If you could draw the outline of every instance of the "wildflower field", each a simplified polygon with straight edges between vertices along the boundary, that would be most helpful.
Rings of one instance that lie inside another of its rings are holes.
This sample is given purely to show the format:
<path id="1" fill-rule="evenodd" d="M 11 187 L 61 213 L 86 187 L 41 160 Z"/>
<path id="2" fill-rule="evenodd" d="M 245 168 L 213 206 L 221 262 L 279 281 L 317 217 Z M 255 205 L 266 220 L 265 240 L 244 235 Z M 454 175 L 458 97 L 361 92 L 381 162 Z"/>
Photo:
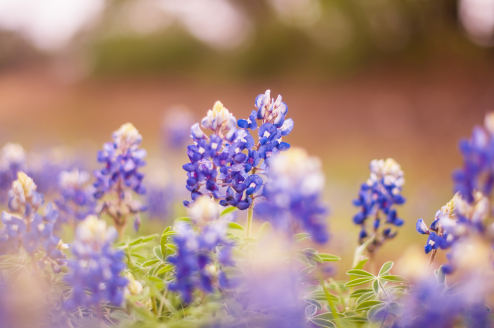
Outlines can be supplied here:
<path id="1" fill-rule="evenodd" d="M 166 117 L 162 133 L 172 154 L 186 154 L 187 162 L 177 162 L 178 155 L 165 158 L 169 171 L 181 173 L 179 185 L 162 184 L 159 172 L 145 175 L 148 153 L 142 146 L 144 132 L 130 122 L 107 130 L 108 140 L 96 154 L 57 149 L 41 152 L 28 152 L 20 144 L 8 142 L 0 151 L 0 200 L 5 210 L 1 216 L 0 237 L 0 327 L 253 327 L 379 327 L 383 328 L 442 327 L 492 327 L 494 229 L 490 199 L 494 185 L 494 114 L 487 114 L 468 137 L 459 142 L 460 161 L 452 175 L 453 191 L 433 218 L 403 218 L 400 208 L 408 201 L 402 194 L 406 187 L 404 170 L 394 158 L 383 158 L 360 164 L 369 177 L 354 186 L 353 217 L 333 217 L 332 210 L 344 205 L 337 203 L 327 204 L 323 196 L 326 181 L 322 161 L 297 145 L 296 139 L 285 138 L 298 127 L 281 95 L 276 97 L 267 89 L 238 111 L 217 100 L 198 123 L 184 108 L 175 108 L 172 116 Z M 403 254 L 400 269 L 390 260 L 378 260 L 383 249 L 395 247 L 405 224 L 416 226 L 415 239 L 423 243 L 423 252 Z M 339 220 L 353 223 L 359 232 L 350 237 L 355 242 L 343 252 L 327 245 L 342 232 L 337 230 Z M 169 213 L 180 214 L 168 221 Z"/>

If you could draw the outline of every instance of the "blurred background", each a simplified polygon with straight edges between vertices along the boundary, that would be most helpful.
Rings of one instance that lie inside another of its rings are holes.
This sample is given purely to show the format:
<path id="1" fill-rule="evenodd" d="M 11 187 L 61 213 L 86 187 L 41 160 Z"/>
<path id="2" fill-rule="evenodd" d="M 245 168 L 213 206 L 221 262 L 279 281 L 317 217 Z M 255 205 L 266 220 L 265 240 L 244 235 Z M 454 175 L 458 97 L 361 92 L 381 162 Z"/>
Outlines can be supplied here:
<path id="1" fill-rule="evenodd" d="M 485 113 L 494 108 L 494 0 L 248 0 L 0 0 L 0 145 L 9 141 L 21 143 L 27 151 L 47 154 L 46 149 L 70 149 L 81 157 L 89 170 L 97 167 L 96 152 L 119 126 L 128 121 L 132 122 L 144 137 L 143 145 L 149 152 L 148 181 L 155 190 L 161 212 L 152 224 L 142 227 L 150 232 L 160 232 L 174 217 L 184 215 L 181 200 L 189 198 L 184 187 L 186 177 L 180 166 L 187 162 L 181 131 L 188 135 L 190 125 L 203 117 L 216 100 L 220 100 L 238 118 L 246 118 L 254 106 L 255 97 L 269 88 L 274 96 L 281 93 L 296 127 L 286 140 L 294 146 L 302 147 L 323 160 L 327 181 L 326 199 L 331 209 L 330 223 L 333 236 L 328 252 L 349 257 L 342 268 L 347 268 L 357 242 L 358 228 L 352 225 L 352 217 L 359 210 L 350 203 L 369 174 L 368 165 L 372 159 L 392 157 L 402 165 L 407 180 L 403 191 L 408 200 L 398 213 L 406 222 L 395 239 L 384 247 L 378 257 L 378 262 L 397 258 L 409 249 L 422 249 L 426 239 L 415 232 L 415 222 L 419 218 L 431 223 L 436 211 L 452 198 L 451 171 L 462 164 L 457 145 L 460 138 L 469 136 L 474 125 L 482 123 Z M 239 220 L 244 220 L 245 213 L 239 213 Z"/>

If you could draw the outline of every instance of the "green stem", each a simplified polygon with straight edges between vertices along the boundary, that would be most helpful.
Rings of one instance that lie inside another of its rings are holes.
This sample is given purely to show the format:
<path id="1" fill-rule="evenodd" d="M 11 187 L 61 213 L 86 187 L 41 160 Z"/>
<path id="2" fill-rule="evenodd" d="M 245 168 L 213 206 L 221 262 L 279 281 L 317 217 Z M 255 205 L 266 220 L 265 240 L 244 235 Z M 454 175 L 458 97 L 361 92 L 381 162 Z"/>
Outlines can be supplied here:
<path id="1" fill-rule="evenodd" d="M 252 226 L 253 214 L 253 205 L 252 205 L 248 208 L 247 217 L 247 222 L 246 233 L 246 237 L 250 237 L 251 235 Z"/>
<path id="2" fill-rule="evenodd" d="M 341 327 L 337 310 L 331 298 L 330 294 L 325 285 L 324 281 L 321 276 L 320 279 L 320 283 L 323 289 L 330 308 L 332 313 L 335 320 L 335 324 L 337 328 Z"/>

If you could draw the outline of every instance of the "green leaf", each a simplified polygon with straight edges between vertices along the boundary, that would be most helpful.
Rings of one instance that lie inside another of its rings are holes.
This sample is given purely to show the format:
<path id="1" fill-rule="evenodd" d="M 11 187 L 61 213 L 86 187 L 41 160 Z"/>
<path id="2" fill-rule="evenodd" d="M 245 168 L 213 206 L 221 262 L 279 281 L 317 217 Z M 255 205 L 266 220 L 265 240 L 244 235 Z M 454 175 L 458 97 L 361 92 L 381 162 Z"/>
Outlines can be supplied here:
<path id="1" fill-rule="evenodd" d="M 174 265 L 170 264 L 167 264 L 156 272 L 155 273 L 156 275 L 160 275 L 160 274 L 168 272 L 174 269 Z"/>
<path id="2" fill-rule="evenodd" d="M 182 217 L 175 219 L 175 222 L 181 222 L 192 223 L 193 221 L 194 220 L 190 217 Z"/>
<path id="3" fill-rule="evenodd" d="M 376 279 L 373 283 L 373 285 L 372 285 L 374 293 L 377 295 L 379 291 L 379 281 Z"/>
<path id="4" fill-rule="evenodd" d="M 146 260 L 146 257 L 145 257 L 138 253 L 131 253 L 131 256 L 138 258 L 142 260 Z"/>
<path id="5" fill-rule="evenodd" d="M 152 234 L 154 235 L 144 236 L 142 238 L 142 243 L 145 243 L 154 239 L 160 236 L 158 235 L 160 234 Z"/>
<path id="6" fill-rule="evenodd" d="M 233 222 L 230 222 L 227 224 L 228 228 L 232 229 L 243 230 L 244 230 L 244 227 L 237 223 Z"/>
<path id="7" fill-rule="evenodd" d="M 382 276 L 386 274 L 390 271 L 393 266 L 394 263 L 391 261 L 384 263 L 379 272 L 379 276 Z"/>
<path id="8" fill-rule="evenodd" d="M 142 239 L 144 238 L 140 237 L 139 238 L 133 241 L 128 244 L 130 246 L 136 245 L 142 243 Z"/>
<path id="9" fill-rule="evenodd" d="M 346 321 L 348 321 L 354 323 L 364 323 L 368 322 L 368 321 L 367 317 L 359 316 L 352 316 L 350 317 L 346 317 L 341 320 Z"/>
<path id="10" fill-rule="evenodd" d="M 359 289 L 355 291 L 350 294 L 350 298 L 360 297 L 361 295 L 365 293 L 371 292 L 374 290 L 372 289 Z"/>
<path id="11" fill-rule="evenodd" d="M 148 267 L 153 265 L 159 262 L 161 262 L 161 260 L 155 259 L 147 261 L 142 264 L 142 267 Z"/>
<path id="12" fill-rule="evenodd" d="M 327 299 L 326 294 L 322 291 L 315 291 L 305 296 L 304 299 L 313 299 L 319 301 L 327 301 Z M 337 296 L 330 293 L 328 293 L 332 301 L 339 301 L 339 299 Z"/>
<path id="13" fill-rule="evenodd" d="M 334 317 L 332 312 L 326 312 L 321 314 L 320 314 L 313 317 L 315 319 L 320 319 L 329 321 L 334 320 Z M 340 314 L 338 315 L 341 317 L 344 315 Z"/>
<path id="14" fill-rule="evenodd" d="M 178 247 L 176 245 L 172 244 L 165 244 L 165 247 L 168 249 L 170 249 L 176 253 L 178 252 Z"/>
<path id="15" fill-rule="evenodd" d="M 357 269 L 352 269 L 346 272 L 348 273 L 345 274 L 350 275 L 364 277 L 373 277 L 375 276 L 365 270 Z"/>
<path id="16" fill-rule="evenodd" d="M 153 249 L 153 251 L 155 255 L 159 260 L 163 261 L 163 255 L 161 251 L 161 248 L 159 246 L 155 246 Z"/>
<path id="17" fill-rule="evenodd" d="M 382 304 L 378 304 L 371 307 L 367 313 L 367 318 L 370 320 L 380 311 L 386 307 L 386 303 L 380 303 Z"/>
<path id="18" fill-rule="evenodd" d="M 304 301 L 310 304 L 314 305 L 320 310 L 322 309 L 322 305 L 316 300 L 312 299 L 304 299 Z"/>
<path id="19" fill-rule="evenodd" d="M 335 324 L 330 321 L 322 319 L 311 318 L 310 321 L 320 327 L 327 328 L 336 328 Z"/>
<path id="20" fill-rule="evenodd" d="M 322 259 L 324 262 L 337 261 L 341 260 L 341 258 L 335 255 L 323 253 L 318 253 L 318 254 Z"/>
<path id="21" fill-rule="evenodd" d="M 259 239 L 269 234 L 273 229 L 272 225 L 268 222 L 264 222 L 260 227 L 259 231 L 258 236 Z"/>
<path id="22" fill-rule="evenodd" d="M 235 211 L 239 208 L 231 206 L 229 207 L 228 207 L 221 212 L 220 217 L 222 217 Z"/>
<path id="23" fill-rule="evenodd" d="M 293 236 L 295 242 L 300 242 L 304 240 L 312 238 L 310 237 L 312 236 L 308 233 L 299 233 Z"/>
<path id="24" fill-rule="evenodd" d="M 366 263 L 368 259 L 366 258 L 362 260 L 357 263 L 358 264 L 354 266 L 353 269 L 363 269 L 363 268 Z"/>
<path id="25" fill-rule="evenodd" d="M 161 252 L 162 254 L 166 254 L 166 248 L 165 244 L 167 243 L 168 239 L 169 236 L 177 234 L 176 233 L 175 231 L 171 231 L 171 227 L 169 225 L 163 232 L 160 239 L 160 244 Z"/>
<path id="26" fill-rule="evenodd" d="M 360 262 L 364 260 L 363 258 L 363 254 L 367 248 L 369 244 L 373 242 L 374 240 L 374 238 L 368 238 L 363 244 L 356 248 L 356 250 L 354 256 L 353 266 L 356 267 L 359 263 Z M 358 268 L 361 269 L 363 268 Z"/>
<path id="27" fill-rule="evenodd" d="M 366 301 L 359 304 L 355 307 L 355 311 L 361 311 L 366 310 L 376 305 L 384 303 L 382 301 L 374 300 L 368 300 L 370 301 Z"/>
<path id="28" fill-rule="evenodd" d="M 374 291 L 372 291 L 361 295 L 357 300 L 356 303 L 359 304 L 371 298 L 372 297 L 376 296 L 375 295 Z"/>
<path id="29" fill-rule="evenodd" d="M 360 285 L 373 281 L 376 278 L 372 277 L 370 278 L 360 278 L 352 280 L 345 284 L 344 287 L 350 287 Z"/>
<path id="30" fill-rule="evenodd" d="M 387 281 L 400 283 L 404 283 L 408 282 L 407 279 L 404 278 L 400 276 L 394 275 L 385 275 L 378 278 L 381 280 Z"/>

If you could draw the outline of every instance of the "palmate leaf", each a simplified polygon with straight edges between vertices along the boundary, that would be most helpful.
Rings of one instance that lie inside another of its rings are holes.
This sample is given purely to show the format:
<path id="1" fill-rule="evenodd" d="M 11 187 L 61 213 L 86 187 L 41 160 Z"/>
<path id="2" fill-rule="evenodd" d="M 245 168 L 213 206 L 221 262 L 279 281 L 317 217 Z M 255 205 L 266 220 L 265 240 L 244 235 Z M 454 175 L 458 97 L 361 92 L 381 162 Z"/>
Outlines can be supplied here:
<path id="1" fill-rule="evenodd" d="M 364 323 L 368 322 L 368 321 L 367 317 L 359 316 L 353 316 L 349 317 L 346 317 L 341 320 L 346 321 L 352 323 Z"/>
<path id="2" fill-rule="evenodd" d="M 333 322 L 326 320 L 322 319 L 312 318 L 310 321 L 316 325 L 320 327 L 327 328 L 336 328 L 336 326 Z"/>
<path id="3" fill-rule="evenodd" d="M 367 300 L 369 301 L 365 301 L 359 304 L 355 307 L 355 311 L 361 311 L 366 310 L 376 305 L 384 303 L 384 302 L 376 300 Z"/>
<path id="4" fill-rule="evenodd" d="M 393 282 L 400 283 L 405 283 L 409 281 L 405 278 L 400 276 L 394 275 L 385 275 L 378 278 L 381 280 Z"/>
<path id="5" fill-rule="evenodd" d="M 329 321 L 334 320 L 334 317 L 332 312 L 326 312 L 321 314 L 320 314 L 313 317 L 313 319 L 320 319 Z M 338 313 L 338 315 L 340 318 L 345 317 L 345 315 L 341 313 Z"/>
<path id="6" fill-rule="evenodd" d="M 390 271 L 393 266 L 394 263 L 391 261 L 384 263 L 379 272 L 379 276 L 382 276 L 386 274 Z"/>
<path id="7" fill-rule="evenodd" d="M 305 296 L 304 299 L 312 299 L 320 301 L 327 301 L 327 299 L 326 294 L 322 291 L 315 291 Z M 337 296 L 330 293 L 328 293 L 332 301 L 339 301 L 339 299 Z"/>
<path id="8" fill-rule="evenodd" d="M 375 280 L 375 277 L 370 277 L 368 278 L 358 278 L 350 281 L 343 286 L 345 287 L 349 287 L 361 285 Z"/>
<path id="9" fill-rule="evenodd" d="M 372 290 L 374 289 L 359 289 L 355 291 L 350 294 L 351 299 L 352 298 L 359 297 L 363 294 L 370 292 L 374 291 Z"/>
<path id="10" fill-rule="evenodd" d="M 377 295 L 379 291 L 379 281 L 376 279 L 373 284 L 372 287 L 375 294 Z"/>
<path id="11" fill-rule="evenodd" d="M 304 301 L 310 304 L 314 305 L 320 310 L 322 309 L 322 305 L 316 300 L 312 299 L 304 299 Z"/>
<path id="12" fill-rule="evenodd" d="M 162 268 L 155 272 L 156 275 L 160 275 L 160 274 L 168 272 L 174 269 L 174 265 L 170 264 L 168 264 L 162 267 Z"/>
<path id="13" fill-rule="evenodd" d="M 375 296 L 375 295 L 374 291 L 373 291 L 363 294 L 357 299 L 356 303 L 359 304 Z"/>
<path id="14" fill-rule="evenodd" d="M 359 269 L 354 269 L 347 271 L 346 275 L 350 275 L 362 277 L 373 277 L 375 276 L 365 270 Z"/>

